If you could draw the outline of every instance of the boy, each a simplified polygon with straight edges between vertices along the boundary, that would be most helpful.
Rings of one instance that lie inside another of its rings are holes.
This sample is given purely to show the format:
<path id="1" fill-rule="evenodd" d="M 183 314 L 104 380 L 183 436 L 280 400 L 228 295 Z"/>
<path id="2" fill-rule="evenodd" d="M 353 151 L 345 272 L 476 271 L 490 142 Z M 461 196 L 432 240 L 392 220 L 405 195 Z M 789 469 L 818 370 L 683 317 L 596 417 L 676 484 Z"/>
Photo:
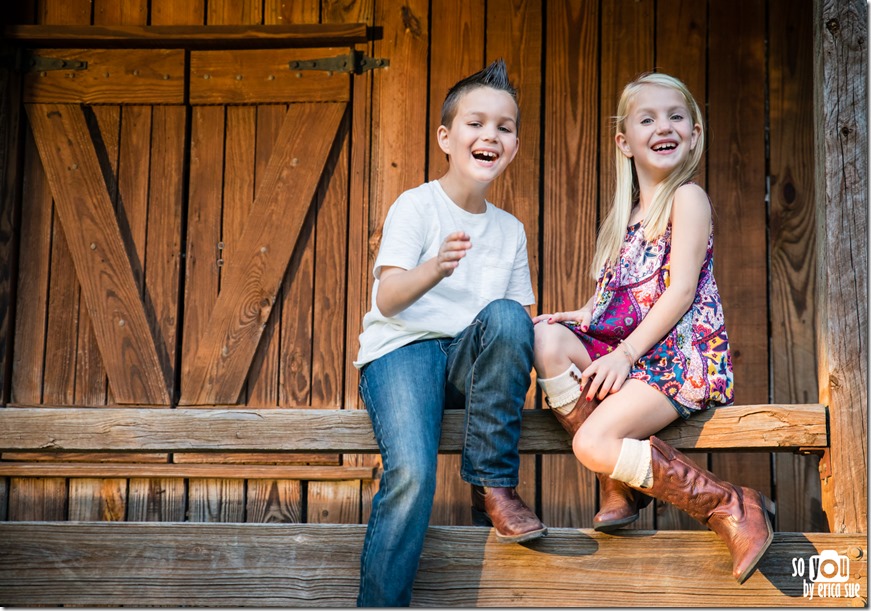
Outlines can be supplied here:
<path id="1" fill-rule="evenodd" d="M 490 184 L 508 167 L 517 150 L 518 105 L 502 60 L 458 82 L 447 94 L 436 139 L 450 161 L 445 176 L 402 193 L 387 213 L 379 253 L 375 263 L 371 310 L 365 315 L 356 366 L 362 368 L 360 390 L 380 447 L 384 470 L 372 509 L 362 553 L 358 606 L 408 606 L 433 502 L 442 413 L 445 408 L 465 407 L 466 419 L 461 476 L 472 485 L 473 517 L 476 524 L 493 525 L 500 542 L 522 542 L 545 535 L 548 530 L 515 492 L 518 479 L 520 422 L 533 359 L 533 330 L 528 306 L 534 303 L 523 225 L 514 217 L 485 200 Z"/>

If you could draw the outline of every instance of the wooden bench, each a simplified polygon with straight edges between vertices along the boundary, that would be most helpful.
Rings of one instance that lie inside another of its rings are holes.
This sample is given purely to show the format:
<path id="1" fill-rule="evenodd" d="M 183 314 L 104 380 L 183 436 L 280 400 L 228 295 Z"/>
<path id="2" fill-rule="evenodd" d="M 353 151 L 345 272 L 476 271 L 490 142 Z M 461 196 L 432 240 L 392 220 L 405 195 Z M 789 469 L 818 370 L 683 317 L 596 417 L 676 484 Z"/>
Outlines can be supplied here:
<path id="1" fill-rule="evenodd" d="M 864 606 L 867 601 L 867 538 L 862 534 L 778 533 L 755 574 L 741 587 L 732 580 L 728 550 L 711 531 L 628 531 L 609 535 L 582 528 L 551 528 L 548 537 L 518 546 L 497 543 L 490 529 L 465 526 L 433 526 L 429 528 L 412 604 L 423 606 Z M 354 606 L 365 524 L 305 524 L 89 522 L 0 522 L 0 605 L 27 604 L 213 606 Z M 13 406 L 0 410 L 0 452 L 286 452 L 375 453 L 377 448 L 367 414 L 363 411 L 284 409 L 57 408 Z M 708 412 L 664 430 L 660 437 L 684 451 L 728 451 L 822 452 L 828 445 L 826 408 L 820 404 L 735 406 Z M 810 578 L 793 575 L 799 559 L 805 568 L 812 557 L 828 549 L 849 558 L 849 579 L 839 583 L 840 596 L 806 598 Z M 524 415 L 520 449 L 524 454 L 570 453 L 570 439 L 548 411 L 528 410 Z M 80 464 L 0 462 L 0 476 L 88 477 L 88 467 Z M 440 452 L 455 453 L 460 449 L 463 412 L 446 412 Z M 192 476 L 185 465 L 165 465 L 161 476 Z M 114 465 L 118 476 L 139 474 L 140 465 Z"/>

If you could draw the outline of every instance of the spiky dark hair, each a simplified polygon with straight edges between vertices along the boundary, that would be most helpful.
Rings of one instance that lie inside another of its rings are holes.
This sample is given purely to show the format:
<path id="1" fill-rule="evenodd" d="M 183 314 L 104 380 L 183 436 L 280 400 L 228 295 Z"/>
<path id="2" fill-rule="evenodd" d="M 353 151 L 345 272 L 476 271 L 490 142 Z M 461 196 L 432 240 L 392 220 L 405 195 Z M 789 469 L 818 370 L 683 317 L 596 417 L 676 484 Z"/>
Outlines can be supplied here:
<path id="1" fill-rule="evenodd" d="M 488 87 L 508 93 L 517 105 L 517 90 L 510 82 L 506 66 L 503 60 L 499 58 L 483 69 L 459 81 L 448 91 L 442 107 L 441 118 L 441 124 L 445 126 L 450 127 L 456 114 L 459 100 L 470 91 L 482 87 Z M 518 107 L 516 122 L 519 127 L 520 112 Z"/>

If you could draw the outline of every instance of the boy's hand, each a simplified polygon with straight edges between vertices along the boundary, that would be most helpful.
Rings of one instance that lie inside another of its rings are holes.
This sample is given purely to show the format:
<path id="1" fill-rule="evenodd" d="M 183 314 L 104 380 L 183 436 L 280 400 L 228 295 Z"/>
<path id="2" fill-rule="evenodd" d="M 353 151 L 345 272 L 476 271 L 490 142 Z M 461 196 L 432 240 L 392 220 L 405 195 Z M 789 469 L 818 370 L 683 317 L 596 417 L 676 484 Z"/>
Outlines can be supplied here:
<path id="1" fill-rule="evenodd" d="M 567 312 L 558 312 L 550 314 L 541 314 L 533 318 L 533 325 L 546 320 L 549 325 L 557 322 L 569 321 L 573 321 L 577 323 L 580 330 L 584 332 L 588 330 L 592 317 L 592 312 L 586 308 L 582 308 L 578 310 Z"/>
<path id="2" fill-rule="evenodd" d="M 466 255 L 466 251 L 471 248 L 470 236 L 462 231 L 457 231 L 447 235 L 439 249 L 436 260 L 437 268 L 439 273 L 442 277 L 446 277 L 450 276 L 459 264 L 460 260 Z"/>

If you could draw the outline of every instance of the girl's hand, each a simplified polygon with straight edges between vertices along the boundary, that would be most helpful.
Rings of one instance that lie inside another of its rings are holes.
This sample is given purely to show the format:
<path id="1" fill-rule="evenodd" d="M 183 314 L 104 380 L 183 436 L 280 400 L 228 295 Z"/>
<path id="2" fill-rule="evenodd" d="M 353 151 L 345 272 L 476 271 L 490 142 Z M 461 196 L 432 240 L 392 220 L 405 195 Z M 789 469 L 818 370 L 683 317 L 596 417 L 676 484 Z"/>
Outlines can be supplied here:
<path id="1" fill-rule="evenodd" d="M 444 278 L 450 276 L 459 264 L 460 260 L 465 256 L 467 250 L 471 248 L 470 236 L 462 231 L 457 231 L 447 235 L 440 247 L 436 258 L 436 262 L 438 273 Z"/>
<path id="2" fill-rule="evenodd" d="M 578 310 L 567 312 L 558 312 L 550 314 L 541 314 L 533 318 L 533 325 L 546 320 L 549 325 L 557 322 L 570 321 L 577 322 L 581 331 L 587 331 L 592 318 L 592 312 L 586 308 L 582 308 Z"/>
<path id="3" fill-rule="evenodd" d="M 618 392 L 629 375 L 631 368 L 628 358 L 622 349 L 618 348 L 613 351 L 593 361 L 590 366 L 586 367 L 582 374 L 581 385 L 582 389 L 590 382 L 586 396 L 587 400 L 592 400 L 595 396 L 600 401 L 606 398 L 608 394 Z"/>

